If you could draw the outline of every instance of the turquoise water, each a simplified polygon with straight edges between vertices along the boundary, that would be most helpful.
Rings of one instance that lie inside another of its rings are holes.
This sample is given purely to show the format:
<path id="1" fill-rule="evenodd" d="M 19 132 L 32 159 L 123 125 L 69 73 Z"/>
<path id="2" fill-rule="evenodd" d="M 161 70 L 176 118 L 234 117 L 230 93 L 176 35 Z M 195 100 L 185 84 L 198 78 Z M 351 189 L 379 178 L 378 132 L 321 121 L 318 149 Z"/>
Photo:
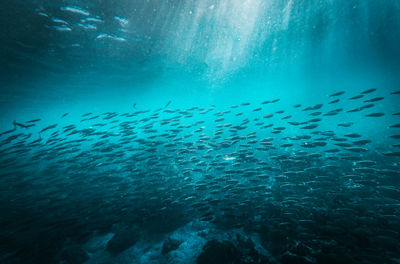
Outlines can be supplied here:
<path id="1" fill-rule="evenodd" d="M 36 1 L 4 0 L 0 12 L 0 88 L 0 263 L 399 263 L 400 220 L 399 216 L 400 62 L 400 3 L 394 0 L 338 1 L 263 1 L 259 0 L 175 1 Z"/>

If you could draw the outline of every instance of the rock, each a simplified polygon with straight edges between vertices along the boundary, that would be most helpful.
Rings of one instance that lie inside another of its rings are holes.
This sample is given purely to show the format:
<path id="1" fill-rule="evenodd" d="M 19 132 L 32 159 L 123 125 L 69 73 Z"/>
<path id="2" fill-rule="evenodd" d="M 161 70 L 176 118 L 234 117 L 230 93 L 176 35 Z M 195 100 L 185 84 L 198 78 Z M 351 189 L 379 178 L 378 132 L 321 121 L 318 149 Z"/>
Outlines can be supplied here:
<path id="1" fill-rule="evenodd" d="M 296 241 L 293 246 L 291 246 L 289 250 L 293 253 L 299 256 L 308 256 L 312 254 L 312 248 L 311 248 L 305 244 L 299 241 Z"/>
<path id="2" fill-rule="evenodd" d="M 61 259 L 65 262 L 69 264 L 78 264 L 83 263 L 89 259 L 88 255 L 80 246 L 74 245 L 75 246 L 70 246 L 64 249 L 61 255 Z"/>
<path id="3" fill-rule="evenodd" d="M 134 229 L 123 229 L 116 233 L 110 240 L 107 244 L 107 250 L 112 253 L 117 254 L 135 245 L 139 239 L 140 233 L 138 229 L 132 228 Z"/>
<path id="4" fill-rule="evenodd" d="M 167 254 L 172 251 L 177 249 L 182 242 L 176 239 L 170 238 L 168 238 L 164 243 L 162 249 L 162 253 L 163 255 Z"/>
<path id="5" fill-rule="evenodd" d="M 221 242 L 216 240 L 212 240 L 207 242 L 205 246 L 203 247 L 203 251 L 197 259 L 197 264 L 237 264 L 241 263 L 240 260 L 240 253 L 231 242 L 227 241 L 223 241 Z"/>
<path id="6" fill-rule="evenodd" d="M 113 233 L 108 233 L 106 234 L 102 234 L 100 235 L 96 234 L 85 243 L 84 248 L 87 252 L 91 254 L 96 253 L 96 252 L 105 250 L 107 246 L 107 244 L 114 235 Z"/>
<path id="7" fill-rule="evenodd" d="M 282 255 L 281 262 L 283 264 L 311 264 L 312 262 L 305 258 L 306 257 L 298 256 L 290 252 L 286 252 Z"/>
<path id="8" fill-rule="evenodd" d="M 236 235 L 235 239 L 228 241 L 211 240 L 207 242 L 203 248 L 202 252 L 197 259 L 197 264 L 211 264 L 215 263 L 222 264 L 265 264 L 270 263 L 269 259 L 264 255 L 259 253 L 255 248 L 254 242 L 250 238 L 239 235 Z"/>

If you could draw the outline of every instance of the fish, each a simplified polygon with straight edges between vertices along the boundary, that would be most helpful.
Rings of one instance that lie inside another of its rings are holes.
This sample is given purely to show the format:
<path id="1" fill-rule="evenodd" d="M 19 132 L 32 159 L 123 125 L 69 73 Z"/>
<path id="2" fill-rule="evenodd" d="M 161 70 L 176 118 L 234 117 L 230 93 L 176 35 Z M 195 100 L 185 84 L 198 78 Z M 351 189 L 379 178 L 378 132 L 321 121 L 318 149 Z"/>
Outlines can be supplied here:
<path id="1" fill-rule="evenodd" d="M 373 89 L 368 89 L 362 92 L 362 94 L 368 94 L 376 91 L 378 89 L 375 88 L 371 88 Z"/>
<path id="2" fill-rule="evenodd" d="M 311 107 L 307 107 L 302 110 L 304 111 L 317 110 L 321 108 L 322 108 L 323 104 L 317 104 Z"/>
<path id="3" fill-rule="evenodd" d="M 314 112 L 309 114 L 311 116 L 318 116 L 322 114 L 322 112 Z"/>
<path id="4" fill-rule="evenodd" d="M 365 115 L 367 117 L 381 117 L 385 115 L 384 113 L 378 112 L 377 113 L 373 113 Z"/>
<path id="5" fill-rule="evenodd" d="M 35 119 L 27 121 L 26 123 L 35 123 L 41 121 L 41 119 L 37 118 L 39 119 Z"/>
<path id="6" fill-rule="evenodd" d="M 36 125 L 33 124 L 25 125 L 17 122 L 14 120 L 13 122 L 14 128 L 18 127 L 25 128 L 25 129 Z"/>
<path id="7" fill-rule="evenodd" d="M 387 156 L 396 157 L 400 157 L 400 152 L 384 152 L 386 153 L 382 153 L 382 155 Z"/>
<path id="8" fill-rule="evenodd" d="M 339 123 L 338 126 L 343 127 L 350 127 L 355 124 L 353 123 L 355 122 L 348 122 L 344 123 Z"/>
<path id="9" fill-rule="evenodd" d="M 366 140 L 362 140 L 354 141 L 353 144 L 355 145 L 360 145 L 358 146 L 362 145 L 361 146 L 368 144 L 372 142 L 371 140 L 365 139 Z"/>
<path id="10" fill-rule="evenodd" d="M 341 99 L 337 99 L 332 101 L 331 101 L 327 104 L 334 104 L 339 102 L 340 100 Z"/>
<path id="11" fill-rule="evenodd" d="M 359 109 L 361 110 L 370 108 L 374 107 L 374 104 L 368 104 L 361 106 Z"/>
<path id="12" fill-rule="evenodd" d="M 341 92 L 337 92 L 335 93 L 330 95 L 329 97 L 334 97 L 342 95 L 346 92 L 344 91 L 339 91 Z"/>
<path id="13" fill-rule="evenodd" d="M 329 150 L 325 150 L 324 152 L 331 153 L 337 153 L 341 151 L 338 149 L 327 149 Z"/>
<path id="14" fill-rule="evenodd" d="M 317 122 L 321 122 L 323 120 L 320 118 L 314 118 L 309 120 L 308 119 L 307 123 Z"/>
<path id="15" fill-rule="evenodd" d="M 69 113 L 65 113 L 60 117 L 62 118 L 66 117 L 68 114 Z"/>
<path id="16" fill-rule="evenodd" d="M 397 95 L 400 94 L 400 90 L 396 91 L 390 93 L 393 95 Z"/>
<path id="17" fill-rule="evenodd" d="M 366 102 L 375 102 L 380 101 L 384 99 L 384 97 L 378 97 L 370 99 L 363 101 Z"/>
<path id="18" fill-rule="evenodd" d="M 318 124 L 313 124 L 309 125 L 306 126 L 300 128 L 302 129 L 314 129 L 318 127 Z"/>
<path id="19" fill-rule="evenodd" d="M 368 150 L 368 149 L 360 147 L 346 147 L 345 150 L 353 152 L 359 152 L 357 153 L 362 152 L 367 152 Z"/>
<path id="20" fill-rule="evenodd" d="M 0 135 L 3 135 L 11 133 L 16 131 L 16 130 L 15 126 L 13 129 L 5 131 L 0 133 Z"/>
<path id="21" fill-rule="evenodd" d="M 349 100 L 356 100 L 361 98 L 365 96 L 363 95 L 359 95 L 349 98 Z"/>
<path id="22" fill-rule="evenodd" d="M 66 7 L 61 7 L 60 10 L 62 11 L 74 13 L 81 15 L 87 16 L 91 14 L 86 10 L 80 7 L 74 6 L 64 6 Z"/>
<path id="23" fill-rule="evenodd" d="M 357 133 L 350 133 L 346 134 L 343 136 L 353 138 L 357 138 L 361 137 L 361 135 Z"/>
<path id="24" fill-rule="evenodd" d="M 363 109 L 358 108 L 355 108 L 351 109 L 347 111 L 348 113 L 357 112 L 361 111 Z"/>
<path id="25" fill-rule="evenodd" d="M 57 127 L 57 124 L 52 124 L 54 125 L 50 125 L 42 129 L 40 132 L 41 133 L 46 131 Z"/>

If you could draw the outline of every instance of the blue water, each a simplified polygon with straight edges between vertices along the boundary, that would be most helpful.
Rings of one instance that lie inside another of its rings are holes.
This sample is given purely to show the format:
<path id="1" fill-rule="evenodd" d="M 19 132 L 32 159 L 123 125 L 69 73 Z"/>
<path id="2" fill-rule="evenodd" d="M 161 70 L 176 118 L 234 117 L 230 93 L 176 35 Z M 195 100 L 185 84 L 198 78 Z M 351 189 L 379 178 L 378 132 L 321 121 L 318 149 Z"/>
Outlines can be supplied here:
<path id="1" fill-rule="evenodd" d="M 399 263 L 400 226 L 399 207 L 400 47 L 400 2 L 395 0 L 300 1 L 224 0 L 113 1 L 3 0 L 0 12 L 0 263 Z"/>

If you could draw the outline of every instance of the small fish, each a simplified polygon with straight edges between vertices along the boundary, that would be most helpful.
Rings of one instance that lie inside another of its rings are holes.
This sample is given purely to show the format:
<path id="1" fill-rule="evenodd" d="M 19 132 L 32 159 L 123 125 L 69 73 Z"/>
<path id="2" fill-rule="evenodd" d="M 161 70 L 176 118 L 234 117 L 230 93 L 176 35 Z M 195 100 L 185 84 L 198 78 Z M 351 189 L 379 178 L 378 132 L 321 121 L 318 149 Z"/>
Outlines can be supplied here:
<path id="1" fill-rule="evenodd" d="M 14 120 L 13 123 L 15 129 L 17 126 L 22 128 L 26 128 L 24 129 L 34 126 L 34 124 L 26 125 L 19 123 Z"/>
<path id="2" fill-rule="evenodd" d="M 29 123 L 34 123 L 42 120 L 40 119 L 34 119 L 26 122 Z"/>
<path id="3" fill-rule="evenodd" d="M 351 113 L 352 112 L 358 112 L 362 110 L 359 108 L 354 108 L 347 111 L 347 112 Z"/>
<path id="4" fill-rule="evenodd" d="M 330 95 L 330 97 L 334 97 L 342 95 L 346 92 L 345 91 L 341 91 Z"/>
<path id="5" fill-rule="evenodd" d="M 317 110 L 321 108 L 323 105 L 324 104 L 319 104 L 315 105 L 311 107 L 307 107 L 302 110 L 303 111 Z"/>
<path id="6" fill-rule="evenodd" d="M 315 119 L 311 119 L 306 122 L 308 123 L 319 122 L 323 120 L 320 118 L 313 118 Z"/>
<path id="7" fill-rule="evenodd" d="M 398 124 L 391 125 L 390 128 L 400 128 L 400 123 L 396 123 Z"/>
<path id="8" fill-rule="evenodd" d="M 317 125 L 319 124 L 312 124 L 310 125 L 306 125 L 308 126 L 301 127 L 301 129 L 313 129 L 319 126 Z"/>
<path id="9" fill-rule="evenodd" d="M 378 97 L 370 99 L 363 101 L 366 102 L 375 102 L 380 101 L 384 99 L 384 97 Z"/>
<path id="10" fill-rule="evenodd" d="M 356 133 L 348 133 L 350 134 L 346 134 L 343 136 L 353 138 L 358 138 L 362 136 Z"/>
<path id="11" fill-rule="evenodd" d="M 338 114 L 339 113 L 334 111 L 330 111 L 322 115 L 325 116 L 334 116 Z"/>
<path id="12" fill-rule="evenodd" d="M 374 104 L 366 104 L 368 105 L 361 106 L 360 109 L 361 110 L 370 108 L 374 106 Z"/>
<path id="13" fill-rule="evenodd" d="M 359 99 L 365 96 L 363 95 L 359 95 L 349 98 L 349 100 L 354 100 Z"/>
<path id="14" fill-rule="evenodd" d="M 55 124 L 53 125 L 48 126 L 44 128 L 39 132 L 42 133 L 43 132 L 54 128 L 57 127 L 57 124 Z"/>
<path id="15" fill-rule="evenodd" d="M 275 99 L 271 101 L 271 103 L 275 103 L 280 101 L 280 99 Z"/>
<path id="16" fill-rule="evenodd" d="M 327 149 L 329 150 L 325 150 L 325 152 L 330 153 L 336 153 L 340 151 L 339 149 Z"/>
<path id="17" fill-rule="evenodd" d="M 355 123 L 351 122 L 346 122 L 348 123 L 342 123 L 338 124 L 338 126 L 343 127 L 349 127 L 353 125 Z"/>
<path id="18" fill-rule="evenodd" d="M 133 106 L 134 109 L 138 109 L 136 107 L 136 103 L 134 103 Z"/>
<path id="19" fill-rule="evenodd" d="M 399 157 L 400 157 L 400 152 L 386 152 L 381 154 L 385 155 L 383 156 Z"/>
<path id="20" fill-rule="evenodd" d="M 338 99 L 334 100 L 328 103 L 329 104 L 334 104 L 339 102 L 340 100 L 341 99 Z"/>
<path id="21" fill-rule="evenodd" d="M 168 107 L 171 103 L 171 101 L 169 101 L 164 107 L 164 108 Z"/>
<path id="22" fill-rule="evenodd" d="M 362 92 L 362 94 L 368 94 L 376 91 L 378 89 L 375 88 L 371 88 L 373 89 L 369 89 Z"/>
<path id="23" fill-rule="evenodd" d="M 60 117 L 62 118 L 66 117 L 69 113 L 65 113 Z"/>
<path id="24" fill-rule="evenodd" d="M 289 124 L 297 126 L 301 124 L 298 122 L 288 122 Z"/>
<path id="25" fill-rule="evenodd" d="M 74 6 L 64 6 L 66 7 L 61 7 L 60 10 L 63 11 L 70 12 L 86 16 L 90 15 L 88 14 L 90 13 L 86 10 L 80 7 Z"/>
<path id="26" fill-rule="evenodd" d="M 301 107 L 301 104 L 297 104 L 292 107 L 297 108 Z"/>
<path id="27" fill-rule="evenodd" d="M 384 113 L 378 112 L 380 113 L 372 113 L 364 116 L 369 117 L 380 117 L 384 116 Z"/>
<path id="28" fill-rule="evenodd" d="M 354 145 L 358 145 L 362 146 L 368 144 L 372 142 L 371 140 L 365 139 L 366 140 L 362 140 L 354 141 L 353 143 Z"/>
<path id="29" fill-rule="evenodd" d="M 348 143 L 335 143 L 334 145 L 342 147 L 351 147 L 352 145 Z"/>
<path id="30" fill-rule="evenodd" d="M 322 112 L 314 112 L 309 114 L 311 116 L 318 116 L 322 114 Z"/>
<path id="31" fill-rule="evenodd" d="M 396 91 L 395 91 L 390 94 L 395 95 L 396 95 L 400 94 L 400 90 Z"/>
<path id="32" fill-rule="evenodd" d="M 368 149 L 360 147 L 348 147 L 344 149 L 352 152 L 356 152 L 361 153 L 359 152 L 364 152 L 368 151 Z"/>

